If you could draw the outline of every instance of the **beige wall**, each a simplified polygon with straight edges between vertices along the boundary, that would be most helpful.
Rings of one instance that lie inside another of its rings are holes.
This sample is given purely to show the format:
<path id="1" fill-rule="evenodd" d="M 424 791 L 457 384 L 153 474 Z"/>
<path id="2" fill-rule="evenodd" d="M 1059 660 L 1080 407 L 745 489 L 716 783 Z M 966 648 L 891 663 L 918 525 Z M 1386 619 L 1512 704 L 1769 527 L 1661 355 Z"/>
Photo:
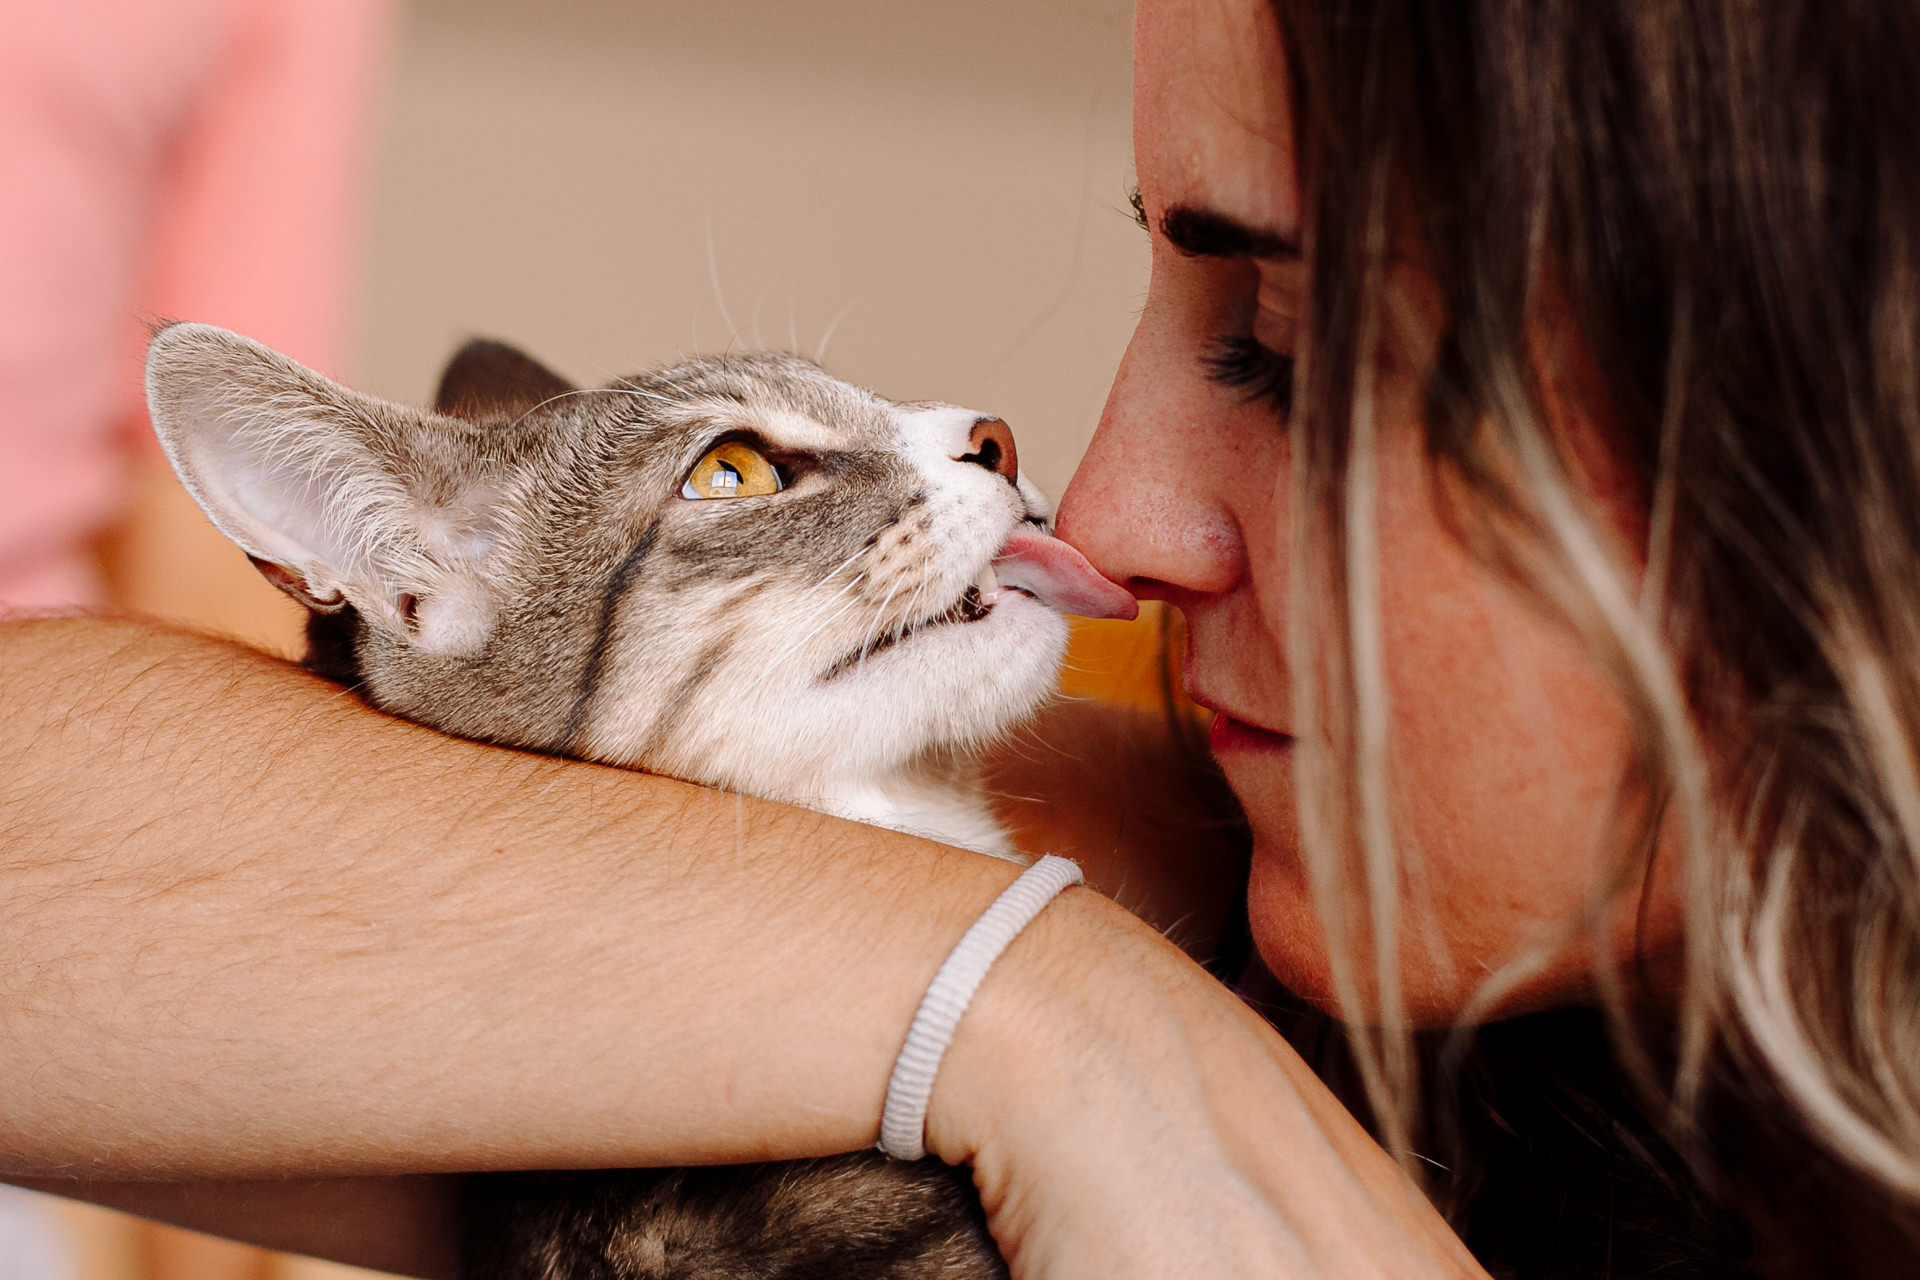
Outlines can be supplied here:
<path id="1" fill-rule="evenodd" d="M 1123 0 L 557 0 L 420 0 L 404 32 L 379 171 L 358 376 L 372 391 L 423 399 L 444 356 L 467 334 L 515 339 L 574 378 L 595 380 L 729 344 L 813 348 L 832 326 L 827 362 L 837 373 L 901 398 L 949 400 L 1000 413 L 1016 428 L 1027 470 L 1057 495 L 1090 433 L 1145 285 L 1146 240 L 1127 219 L 1130 5 Z"/>

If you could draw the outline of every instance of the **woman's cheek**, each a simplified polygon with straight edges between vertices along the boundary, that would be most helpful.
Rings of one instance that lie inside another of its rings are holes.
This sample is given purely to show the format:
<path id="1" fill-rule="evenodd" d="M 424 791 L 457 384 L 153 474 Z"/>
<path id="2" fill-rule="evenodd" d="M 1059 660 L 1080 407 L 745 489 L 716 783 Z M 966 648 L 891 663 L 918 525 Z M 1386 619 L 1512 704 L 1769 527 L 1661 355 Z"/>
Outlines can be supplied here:
<path id="1" fill-rule="evenodd" d="M 1401 972 L 1408 1008 L 1421 1023 L 1444 1023 L 1464 1009 L 1489 977 L 1518 960 L 1541 960 L 1543 947 L 1559 952 L 1514 993 L 1519 1005 L 1537 1006 L 1584 998 L 1591 992 L 1593 957 L 1577 923 L 1619 871 L 1609 818 L 1629 764 L 1631 742 L 1624 710 L 1577 640 L 1461 547 L 1434 505 L 1430 473 L 1416 432 L 1383 439 L 1380 463 L 1380 647 L 1389 720 L 1387 786 L 1399 875 Z M 1257 836 L 1249 906 L 1255 937 L 1270 968 L 1303 996 L 1324 1001 L 1332 992 L 1331 967 L 1302 858 L 1290 768 L 1267 775 L 1229 771 Z M 1638 942 L 1628 929 L 1609 943 L 1623 960 Z M 1370 1000 L 1372 962 L 1362 956 L 1357 977 Z M 1631 919 L 1636 902 L 1619 906 Z"/>

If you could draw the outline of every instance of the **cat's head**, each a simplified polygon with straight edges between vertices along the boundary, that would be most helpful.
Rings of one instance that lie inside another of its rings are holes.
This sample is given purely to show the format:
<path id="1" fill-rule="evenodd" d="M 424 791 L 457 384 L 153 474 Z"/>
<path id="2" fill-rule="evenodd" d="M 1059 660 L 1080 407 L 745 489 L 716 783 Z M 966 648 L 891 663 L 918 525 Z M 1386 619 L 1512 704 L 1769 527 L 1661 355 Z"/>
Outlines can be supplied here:
<path id="1" fill-rule="evenodd" d="M 465 736 L 645 768 L 764 794 L 805 795 L 809 786 L 894 768 L 934 749 L 975 747 L 1029 712 L 1052 691 L 1067 629 L 1055 609 L 1130 616 L 1133 602 L 1046 531 L 1046 500 L 1018 474 L 1012 434 L 994 417 L 950 406 L 896 403 L 840 381 L 799 357 L 765 353 L 701 358 L 595 389 L 577 389 L 510 347 L 471 343 L 446 371 L 433 412 L 395 405 L 344 388 L 248 339 L 204 325 L 163 328 L 150 346 L 146 380 L 154 425 L 183 482 L 216 524 L 274 583 L 314 609 L 311 662 L 394 713 Z"/>

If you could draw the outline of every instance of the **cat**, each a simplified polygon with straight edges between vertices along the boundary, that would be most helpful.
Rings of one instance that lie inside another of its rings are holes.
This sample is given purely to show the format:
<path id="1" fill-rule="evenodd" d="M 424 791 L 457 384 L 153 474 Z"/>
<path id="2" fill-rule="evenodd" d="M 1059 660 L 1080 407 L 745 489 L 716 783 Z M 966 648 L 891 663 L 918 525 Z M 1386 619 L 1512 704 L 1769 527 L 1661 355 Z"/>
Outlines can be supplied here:
<path id="1" fill-rule="evenodd" d="M 673 775 L 1023 860 L 993 816 L 980 780 L 979 753 L 1052 696 L 1067 636 L 1062 612 L 1130 618 L 1135 601 L 1050 533 L 1048 502 L 1020 473 L 1012 431 L 996 417 L 943 404 L 894 402 L 841 381 L 800 357 L 766 352 L 701 357 L 595 389 L 576 388 L 519 350 L 490 341 L 468 343 L 447 366 L 430 412 L 353 392 L 244 337 L 206 325 L 177 324 L 158 329 L 148 350 L 147 389 L 154 429 L 188 492 L 269 581 L 309 608 L 307 665 L 390 713 L 468 738 Z M 619 1276 L 643 1280 L 826 1276 L 842 1280 L 978 1280 L 1005 1275 L 963 1168 L 897 1163 L 871 1152 L 822 1160 L 698 1170 L 485 1175 L 465 1183 L 463 1270 L 468 1280 Z"/>

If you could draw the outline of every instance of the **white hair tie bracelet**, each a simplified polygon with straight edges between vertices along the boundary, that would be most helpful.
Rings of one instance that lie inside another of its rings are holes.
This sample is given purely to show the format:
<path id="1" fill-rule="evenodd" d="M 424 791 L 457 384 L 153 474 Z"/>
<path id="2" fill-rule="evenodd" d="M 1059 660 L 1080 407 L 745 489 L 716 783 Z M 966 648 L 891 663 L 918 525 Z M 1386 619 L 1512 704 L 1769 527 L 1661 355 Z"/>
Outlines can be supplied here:
<path id="1" fill-rule="evenodd" d="M 959 1022 L 986 973 L 1021 931 L 1064 889 L 1084 882 L 1080 867 L 1070 859 L 1047 854 L 1014 880 L 969 928 L 940 967 L 918 1007 L 889 1078 L 881 1120 L 878 1148 L 892 1158 L 911 1161 L 923 1158 L 926 1115 L 935 1078 Z"/>

